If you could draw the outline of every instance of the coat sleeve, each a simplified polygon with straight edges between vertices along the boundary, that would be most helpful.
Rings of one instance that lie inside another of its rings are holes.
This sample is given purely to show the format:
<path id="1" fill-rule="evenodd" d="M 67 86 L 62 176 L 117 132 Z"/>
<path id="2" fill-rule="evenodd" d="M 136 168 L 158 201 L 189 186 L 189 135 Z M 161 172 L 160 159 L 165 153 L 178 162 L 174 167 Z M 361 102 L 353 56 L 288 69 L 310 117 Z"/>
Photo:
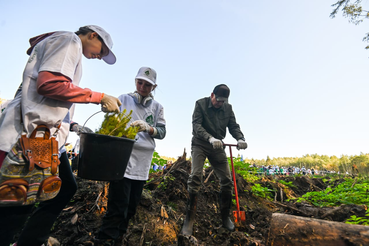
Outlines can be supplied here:
<path id="1" fill-rule="evenodd" d="M 166 135 L 166 122 L 164 116 L 164 110 L 162 106 L 160 105 L 158 116 L 158 119 L 156 124 L 155 127 L 157 131 L 157 134 L 152 138 L 159 139 L 163 139 Z"/>
<path id="2" fill-rule="evenodd" d="M 40 95 L 57 100 L 70 102 L 77 103 L 91 103 L 100 104 L 102 97 L 102 93 L 95 92 L 87 88 L 82 88 L 73 84 L 71 80 L 67 77 L 59 73 L 45 71 L 39 73 L 37 80 L 37 91 Z"/>
<path id="3" fill-rule="evenodd" d="M 209 134 L 202 125 L 204 118 L 204 114 L 199 102 L 197 101 L 195 105 L 195 108 L 192 117 L 193 135 L 205 141 L 208 141 L 210 137 L 212 137 L 213 136 Z"/>

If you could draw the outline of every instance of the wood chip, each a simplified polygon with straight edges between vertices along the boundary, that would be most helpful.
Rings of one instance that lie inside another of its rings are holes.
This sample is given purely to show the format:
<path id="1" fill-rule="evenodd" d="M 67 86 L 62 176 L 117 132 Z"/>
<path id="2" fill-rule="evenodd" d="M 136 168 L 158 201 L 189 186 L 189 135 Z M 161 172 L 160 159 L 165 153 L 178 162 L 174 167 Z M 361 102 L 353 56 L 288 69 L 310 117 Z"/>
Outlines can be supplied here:
<path id="1" fill-rule="evenodd" d="M 77 222 L 78 218 L 78 214 L 76 214 L 72 217 L 71 222 L 72 226 L 73 225 Z"/>

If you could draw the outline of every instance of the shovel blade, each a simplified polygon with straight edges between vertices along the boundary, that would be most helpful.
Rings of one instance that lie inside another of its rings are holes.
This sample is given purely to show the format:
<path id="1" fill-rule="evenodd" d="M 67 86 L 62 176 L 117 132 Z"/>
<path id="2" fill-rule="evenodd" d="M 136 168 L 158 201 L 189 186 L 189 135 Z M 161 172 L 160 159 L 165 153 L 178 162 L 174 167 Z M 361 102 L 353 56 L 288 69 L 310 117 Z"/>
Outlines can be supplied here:
<path id="1" fill-rule="evenodd" d="M 246 221 L 246 216 L 245 211 L 233 211 L 233 215 L 234 217 L 235 223 L 242 222 Z"/>

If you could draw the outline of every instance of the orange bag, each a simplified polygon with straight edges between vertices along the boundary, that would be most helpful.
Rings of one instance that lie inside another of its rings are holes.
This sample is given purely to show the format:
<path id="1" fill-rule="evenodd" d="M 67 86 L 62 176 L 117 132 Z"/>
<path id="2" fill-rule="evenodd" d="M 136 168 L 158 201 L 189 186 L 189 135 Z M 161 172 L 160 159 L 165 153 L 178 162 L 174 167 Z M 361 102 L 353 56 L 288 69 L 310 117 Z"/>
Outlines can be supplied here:
<path id="1" fill-rule="evenodd" d="M 59 166 L 60 162 L 58 156 L 58 143 L 54 136 L 50 137 L 50 129 L 44 125 L 38 125 L 29 138 L 24 135 L 14 144 L 11 150 L 6 156 L 0 169 L 0 206 L 28 205 L 40 201 L 48 200 L 53 198 L 59 193 L 61 186 L 61 180 L 58 176 Z M 43 137 L 36 137 L 36 133 L 41 130 L 45 131 Z"/>

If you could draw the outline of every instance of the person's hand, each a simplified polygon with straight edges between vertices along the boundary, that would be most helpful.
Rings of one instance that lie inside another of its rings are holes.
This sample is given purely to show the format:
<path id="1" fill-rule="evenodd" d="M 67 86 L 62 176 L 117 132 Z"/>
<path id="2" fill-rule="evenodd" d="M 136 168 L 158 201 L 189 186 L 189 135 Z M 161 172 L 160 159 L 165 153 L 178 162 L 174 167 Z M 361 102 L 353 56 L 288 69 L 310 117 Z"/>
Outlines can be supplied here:
<path id="1" fill-rule="evenodd" d="M 239 141 L 238 139 L 237 148 L 238 149 L 246 149 L 247 148 L 247 144 L 244 140 L 240 139 Z"/>
<path id="2" fill-rule="evenodd" d="M 223 142 L 220 140 L 213 137 L 212 136 L 209 140 L 210 143 L 212 144 L 214 149 L 219 149 L 223 148 Z"/>
<path id="3" fill-rule="evenodd" d="M 141 132 L 141 131 L 148 132 L 148 134 L 151 128 L 149 124 L 142 120 L 137 120 L 133 122 L 129 125 L 134 127 L 138 126 L 139 127 L 138 131 Z"/>
<path id="4" fill-rule="evenodd" d="M 115 97 L 105 94 L 101 100 L 101 110 L 104 112 L 113 112 L 118 113 L 120 112 L 119 107 L 120 105 L 121 107 L 121 103 L 119 99 Z"/>
<path id="5" fill-rule="evenodd" d="M 86 127 L 84 127 L 78 124 L 75 124 L 72 126 L 72 130 L 77 133 L 78 136 L 81 133 L 93 133 L 93 132 L 90 128 Z"/>

